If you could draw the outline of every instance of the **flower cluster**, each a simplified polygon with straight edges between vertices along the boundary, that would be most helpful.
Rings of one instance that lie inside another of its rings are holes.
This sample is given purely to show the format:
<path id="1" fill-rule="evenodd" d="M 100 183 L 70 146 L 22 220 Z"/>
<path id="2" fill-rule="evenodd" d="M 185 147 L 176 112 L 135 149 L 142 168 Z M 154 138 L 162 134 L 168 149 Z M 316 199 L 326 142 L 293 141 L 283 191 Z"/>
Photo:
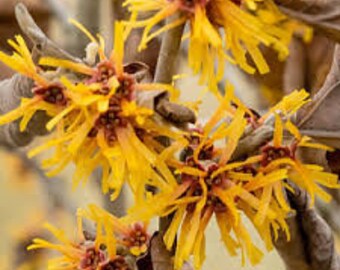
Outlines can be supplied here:
<path id="1" fill-rule="evenodd" d="M 19 108 L 0 117 L 0 123 L 5 124 L 21 118 L 20 129 L 25 130 L 34 113 L 38 111 L 45 111 L 51 118 L 46 125 L 47 130 L 55 130 L 53 138 L 29 152 L 29 156 L 34 156 L 50 148 L 55 148 L 54 155 L 43 162 L 43 167 L 50 168 L 48 175 L 52 176 L 57 174 L 71 162 L 77 166 L 73 179 L 74 187 L 82 181 L 87 181 L 93 171 L 98 167 L 102 168 L 102 185 L 104 194 L 113 189 L 112 200 L 117 197 L 126 179 L 134 193 L 143 196 L 143 187 L 147 183 L 161 189 L 176 181 L 165 164 L 157 161 L 154 145 L 160 146 L 154 138 L 158 136 L 166 136 L 179 141 L 183 141 L 180 133 L 174 133 L 168 125 L 159 123 L 155 120 L 153 108 L 148 108 L 138 104 L 145 91 L 164 89 L 170 89 L 171 86 L 138 82 L 134 76 L 125 70 L 122 62 L 123 58 L 124 40 L 120 38 L 125 30 L 121 23 L 116 23 L 116 37 L 115 48 L 108 59 L 104 54 L 104 44 L 101 38 L 97 40 L 78 23 L 74 23 L 89 36 L 90 40 L 98 45 L 99 63 L 92 67 L 83 63 L 76 63 L 68 60 L 51 58 L 42 58 L 39 65 L 64 68 L 80 74 L 79 79 L 72 80 L 66 76 L 56 76 L 52 82 L 45 79 L 43 71 L 33 63 L 32 58 L 22 38 L 18 35 L 17 42 L 9 41 L 16 51 L 12 56 L 1 54 L 0 59 L 18 72 L 33 79 L 36 86 L 32 89 L 33 97 L 29 99 L 23 99 Z M 140 170 L 140 164 L 144 164 L 144 170 Z"/>
<path id="2" fill-rule="evenodd" d="M 189 64 L 195 73 L 201 73 L 202 82 L 209 82 L 210 90 L 217 90 L 216 83 L 221 79 L 224 69 L 224 62 L 228 61 L 239 66 L 245 71 L 252 74 L 257 70 L 262 74 L 269 72 L 269 67 L 260 49 L 261 44 L 276 50 L 281 61 L 289 55 L 288 46 L 293 34 L 297 32 L 304 32 L 305 40 L 308 41 L 312 38 L 310 29 L 289 19 L 281 13 L 272 0 L 249 1 L 229 0 L 154 0 L 147 1 L 126 0 L 125 4 L 131 12 L 131 20 L 127 23 L 133 27 L 144 27 L 144 34 L 140 45 L 140 49 L 146 48 L 148 42 L 162 33 L 187 22 L 190 24 L 190 32 L 186 35 L 190 38 L 188 53 Z M 181 15 L 176 19 L 153 32 L 152 29 L 163 20 L 177 13 Z M 137 20 L 138 15 L 148 12 L 155 15 L 141 21 Z M 214 69 L 216 60 L 218 64 L 217 70 Z"/>
<path id="3" fill-rule="evenodd" d="M 62 231 L 49 224 L 45 224 L 45 228 L 49 230 L 60 243 L 54 243 L 38 238 L 34 239 L 32 244 L 28 248 L 28 250 L 39 249 L 46 249 L 55 250 L 63 256 L 49 260 L 48 269 L 69 270 L 67 269 L 90 270 L 107 270 L 111 269 L 124 270 L 130 270 L 134 267 L 129 263 L 127 254 L 119 254 L 116 247 L 121 247 L 126 248 L 131 255 L 137 256 L 144 253 L 149 240 L 149 236 L 143 223 L 135 223 L 130 226 L 123 223 L 120 220 L 94 205 L 90 205 L 88 209 L 78 209 L 78 218 L 77 239 L 73 240 L 69 240 Z M 96 223 L 96 236 L 91 237 L 83 232 L 83 221 L 84 217 Z"/>
<path id="4" fill-rule="evenodd" d="M 320 166 L 301 163 L 297 158 L 296 152 L 302 147 L 320 148 L 330 150 L 327 146 L 312 142 L 309 138 L 301 135 L 298 130 L 290 120 L 289 115 L 308 101 L 308 94 L 304 91 L 295 91 L 276 106 L 282 109 L 282 116 L 275 112 L 275 127 L 273 140 L 253 154 L 242 161 L 232 161 L 232 156 L 248 123 L 257 126 L 262 125 L 264 118 L 256 119 L 240 107 L 235 108 L 231 92 L 227 93 L 223 101 L 208 122 L 202 127 L 193 128 L 188 138 L 189 144 L 183 151 L 181 163 L 173 156 L 168 156 L 167 162 L 170 167 L 174 169 L 180 180 L 178 186 L 171 192 L 161 192 L 153 196 L 148 200 L 131 208 L 129 215 L 124 218 L 127 223 L 135 219 L 146 220 L 156 216 L 175 215 L 164 237 L 165 243 L 169 249 L 174 245 L 176 234 L 180 232 L 176 247 L 175 269 L 180 269 L 190 255 L 194 256 L 195 269 L 200 269 L 205 257 L 205 243 L 204 232 L 211 218 L 215 216 L 218 224 L 223 242 L 231 255 L 235 255 L 240 248 L 244 263 L 246 255 L 254 266 L 261 260 L 263 254 L 253 241 L 242 220 L 242 213 L 249 218 L 266 244 L 267 249 L 272 249 L 272 231 L 277 238 L 279 230 L 283 230 L 289 241 L 290 235 L 285 218 L 292 210 L 285 198 L 285 189 L 292 191 L 291 181 L 308 192 L 313 202 L 316 195 L 328 202 L 331 198 L 319 185 L 330 188 L 339 188 L 337 176 L 323 171 Z M 288 136 L 289 140 L 283 142 L 283 131 L 284 127 L 293 136 Z M 230 123 L 219 123 L 220 119 L 229 116 Z M 227 139 L 222 147 L 217 147 L 220 139 Z"/>

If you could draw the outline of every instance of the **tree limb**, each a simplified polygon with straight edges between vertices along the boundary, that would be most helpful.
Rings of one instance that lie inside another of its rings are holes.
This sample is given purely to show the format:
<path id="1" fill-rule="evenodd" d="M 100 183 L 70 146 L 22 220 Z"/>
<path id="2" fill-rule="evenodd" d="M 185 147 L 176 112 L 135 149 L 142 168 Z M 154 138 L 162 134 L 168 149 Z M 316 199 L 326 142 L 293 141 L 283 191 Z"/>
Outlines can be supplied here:
<path id="1" fill-rule="evenodd" d="M 340 69 L 340 49 L 339 45 L 336 45 L 333 59 L 333 63 L 329 73 L 322 87 L 314 96 L 311 102 L 305 106 L 302 110 L 298 111 L 296 121 L 298 127 L 310 136 L 319 140 L 333 147 L 340 147 L 340 135 L 339 112 L 338 108 L 340 97 L 340 83 L 339 79 Z"/>

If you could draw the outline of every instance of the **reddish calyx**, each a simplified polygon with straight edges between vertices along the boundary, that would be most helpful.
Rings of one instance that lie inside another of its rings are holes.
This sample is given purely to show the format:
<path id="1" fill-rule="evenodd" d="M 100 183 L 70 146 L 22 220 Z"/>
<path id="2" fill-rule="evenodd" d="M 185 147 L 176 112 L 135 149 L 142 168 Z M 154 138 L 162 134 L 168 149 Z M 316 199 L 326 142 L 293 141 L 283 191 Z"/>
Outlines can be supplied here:
<path id="1" fill-rule="evenodd" d="M 86 247 L 85 250 L 84 255 L 79 264 L 79 269 L 84 270 L 96 270 L 100 263 L 104 262 L 105 260 L 105 255 L 101 250 L 97 250 L 94 246 L 88 246 L 90 247 Z"/>
<path id="2" fill-rule="evenodd" d="M 62 85 L 58 84 L 52 84 L 46 87 L 37 87 L 33 89 L 33 92 L 35 96 L 39 96 L 40 97 L 46 102 L 52 104 L 64 106 L 67 104 L 67 99 L 64 93 L 65 89 Z"/>
<path id="3" fill-rule="evenodd" d="M 218 188 L 223 190 L 229 188 L 229 180 L 226 173 L 222 173 L 214 177 L 211 176 L 215 171 L 219 169 L 219 165 L 215 163 L 211 163 L 207 166 L 200 164 L 196 164 L 195 167 L 208 173 L 204 178 L 204 184 L 206 185 L 207 193 L 207 198 L 205 208 L 212 208 L 214 212 L 225 212 L 227 209 L 226 205 L 214 194 L 214 189 Z M 198 176 L 190 176 L 186 174 L 182 174 L 182 181 L 184 176 L 185 181 L 191 181 L 192 183 L 188 190 L 186 195 L 195 197 L 196 196 L 203 196 L 203 189 L 201 185 L 198 180 Z M 188 212 L 193 212 L 196 206 L 196 202 L 188 204 L 187 209 Z M 193 162 L 191 159 L 189 165 Z"/>
<path id="4" fill-rule="evenodd" d="M 87 136 L 92 138 L 97 136 L 99 130 L 104 130 L 104 135 L 106 140 L 108 144 L 113 144 L 117 139 L 115 131 L 117 127 L 126 127 L 129 120 L 121 115 L 122 111 L 122 102 L 132 102 L 135 98 L 135 86 L 136 82 L 133 76 L 124 72 L 120 77 L 117 78 L 119 85 L 109 100 L 109 107 L 107 112 L 103 113 L 99 116 L 95 122 L 94 126 Z M 108 95 L 111 90 L 109 84 L 110 79 L 116 75 L 115 69 L 111 62 L 105 61 L 97 65 L 97 71 L 93 77 L 87 83 L 101 83 L 101 87 L 100 90 L 97 90 L 96 94 L 104 95 Z"/>
<path id="5" fill-rule="evenodd" d="M 190 132 L 191 132 L 189 136 L 186 136 L 186 138 L 189 142 L 189 145 L 184 149 L 182 154 L 181 155 L 181 160 L 186 160 L 188 163 L 189 159 L 193 156 L 195 150 L 200 144 L 202 140 L 199 134 L 203 134 L 203 130 L 198 128 L 194 128 L 196 129 L 191 129 Z M 203 146 L 198 155 L 198 159 L 201 160 L 210 160 L 213 158 L 214 148 L 214 144 L 210 144 L 208 145 Z"/>
<path id="6" fill-rule="evenodd" d="M 290 148 L 288 147 L 280 146 L 282 147 L 276 147 L 269 145 L 266 146 L 262 148 L 262 159 L 261 164 L 264 168 L 266 166 L 273 161 L 276 160 L 284 158 L 287 158 L 294 159 L 294 154 Z"/>
<path id="7" fill-rule="evenodd" d="M 142 224 L 138 223 L 136 223 L 131 226 L 131 228 L 129 234 L 123 238 L 123 241 L 126 246 L 130 248 L 135 247 L 142 247 L 148 244 L 150 237 L 147 232 L 145 228 Z"/>

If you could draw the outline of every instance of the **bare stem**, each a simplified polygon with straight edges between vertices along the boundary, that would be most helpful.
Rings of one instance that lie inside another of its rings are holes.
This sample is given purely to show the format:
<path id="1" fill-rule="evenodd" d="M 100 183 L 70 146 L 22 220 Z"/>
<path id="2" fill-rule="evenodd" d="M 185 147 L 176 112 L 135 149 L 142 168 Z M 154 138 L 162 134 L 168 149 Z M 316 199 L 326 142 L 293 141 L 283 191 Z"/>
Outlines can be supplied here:
<path id="1" fill-rule="evenodd" d="M 174 71 L 175 63 L 180 48 L 182 35 L 183 35 L 184 28 L 184 24 L 167 31 L 164 35 L 161 46 L 158 58 L 155 75 L 154 77 L 154 81 L 160 83 L 171 83 Z M 172 215 L 161 218 L 159 222 L 159 230 L 162 236 L 165 233 L 170 224 L 172 219 Z M 166 23 L 170 24 L 180 16 L 180 14 L 179 14 L 167 19 Z M 169 142 L 165 141 L 163 142 L 166 144 Z"/>
<path id="2" fill-rule="evenodd" d="M 231 160 L 236 161 L 241 159 L 252 154 L 267 142 L 271 141 L 273 137 L 273 132 L 274 130 L 273 125 L 263 125 L 252 132 L 248 134 L 243 138 L 240 140 L 235 151 L 232 156 Z"/>
<path id="3" fill-rule="evenodd" d="M 326 79 L 323 85 L 313 97 L 312 101 L 300 110 L 298 111 L 296 121 L 297 126 L 307 134 L 332 147 L 339 148 L 340 146 L 340 130 L 338 105 L 340 97 L 340 83 L 339 79 L 340 65 L 340 46 L 336 44 L 332 66 Z"/>
<path id="4" fill-rule="evenodd" d="M 15 7 L 15 13 L 17 21 L 22 31 L 33 43 L 41 55 L 52 56 L 52 57 L 61 58 L 69 60 L 76 62 L 81 62 L 80 59 L 73 56 L 67 52 L 63 50 L 56 44 L 48 38 L 35 22 L 24 4 L 20 3 Z"/>
<path id="5" fill-rule="evenodd" d="M 172 78 L 174 71 L 175 64 L 180 47 L 181 43 L 181 40 L 183 33 L 185 25 L 183 24 L 170 30 L 165 33 L 162 42 L 157 64 L 154 80 L 155 82 L 166 83 L 172 83 Z M 167 19 L 167 24 L 170 24 L 180 16 L 180 14 L 179 14 Z"/>

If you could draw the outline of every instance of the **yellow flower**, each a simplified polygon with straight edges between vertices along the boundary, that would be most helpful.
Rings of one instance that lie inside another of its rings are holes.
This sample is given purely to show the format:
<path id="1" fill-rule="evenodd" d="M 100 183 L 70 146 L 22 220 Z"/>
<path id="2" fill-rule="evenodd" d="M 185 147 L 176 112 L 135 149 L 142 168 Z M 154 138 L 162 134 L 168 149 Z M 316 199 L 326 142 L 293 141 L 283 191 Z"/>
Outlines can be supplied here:
<path id="1" fill-rule="evenodd" d="M 99 266 L 107 260 L 106 256 L 115 256 L 115 254 L 107 254 L 102 250 L 100 248 L 100 244 L 111 245 L 115 246 L 115 242 L 100 242 L 103 240 L 98 237 L 95 242 L 91 241 L 85 241 L 81 224 L 78 228 L 78 239 L 75 241 L 69 240 L 62 231 L 49 224 L 45 224 L 45 226 L 54 236 L 59 242 L 55 244 L 39 238 L 34 239 L 32 244 L 27 248 L 28 250 L 39 249 L 47 249 L 54 250 L 61 254 L 62 256 L 48 261 L 48 270 L 66 270 L 89 269 L 100 270 Z"/>
<path id="2" fill-rule="evenodd" d="M 165 216 L 171 213 L 174 215 L 171 224 L 163 238 L 168 249 L 174 245 L 176 233 L 180 232 L 176 247 L 175 262 L 175 269 L 180 269 L 184 262 L 190 255 L 194 255 L 194 263 L 195 269 L 200 269 L 205 257 L 205 242 L 204 231 L 214 214 L 218 222 L 223 242 L 231 255 L 236 255 L 238 249 L 242 251 L 242 260 L 245 261 L 245 257 L 248 256 L 252 264 L 256 264 L 262 259 L 262 253 L 254 244 L 249 233 L 242 222 L 239 204 L 250 205 L 251 209 L 257 210 L 261 207 L 259 199 L 243 187 L 243 183 L 248 181 L 253 177 L 252 173 L 242 170 L 247 167 L 257 163 L 261 160 L 261 156 L 255 156 L 241 162 L 228 163 L 247 124 L 244 110 L 240 108 L 234 109 L 231 105 L 231 93 L 227 93 L 220 105 L 206 124 L 201 128 L 195 128 L 188 137 L 189 143 L 186 147 L 185 152 L 182 156 L 183 162 L 178 162 L 170 154 L 166 159 L 170 167 L 174 168 L 180 179 L 178 186 L 169 192 L 161 192 L 152 196 L 144 202 L 131 208 L 128 215 L 122 219 L 126 222 L 131 222 L 135 220 L 148 220 L 155 216 Z M 278 215 L 270 207 L 266 215 L 266 220 L 275 221 Z M 216 147 L 215 142 L 227 138 L 226 146 L 220 148 Z M 232 117 L 229 123 L 225 122 L 215 129 L 222 117 Z"/>
<path id="3" fill-rule="evenodd" d="M 141 223 L 125 224 L 122 220 L 118 218 L 101 208 L 93 204 L 88 206 L 88 209 L 79 209 L 78 211 L 79 215 L 83 216 L 93 221 L 98 224 L 102 224 L 105 234 L 114 234 L 117 240 L 117 243 L 128 248 L 131 254 L 135 256 L 139 256 L 145 253 L 147 250 L 150 238 L 147 232 L 147 228 L 146 224 Z M 97 227 L 97 231 L 102 229 L 99 227 Z"/>
<path id="4" fill-rule="evenodd" d="M 136 81 L 132 74 L 125 72 L 123 64 L 124 36 L 124 26 L 120 23 L 116 23 L 116 29 L 115 48 L 108 59 L 104 53 L 104 41 L 100 36 L 96 39 L 80 24 L 73 21 L 92 41 L 98 43 L 98 51 L 100 62 L 94 67 L 81 63 L 75 63 L 68 60 L 49 58 L 42 58 L 39 64 L 66 68 L 84 74 L 85 78 L 73 81 L 65 77 L 56 78 L 52 84 L 36 73 L 37 68 L 27 55 L 27 48 L 15 47 L 18 51 L 22 52 L 22 57 L 27 63 L 29 73 L 25 71 L 24 75 L 40 79 L 33 91 L 35 97 L 23 100 L 21 107 L 0 117 L 0 124 L 8 123 L 22 117 L 21 130 L 25 130 L 28 122 L 37 110 L 45 111 L 52 117 L 45 127 L 50 131 L 54 130 L 54 138 L 31 150 L 28 155 L 32 157 L 50 148 L 55 148 L 53 156 L 43 162 L 43 167 L 49 169 L 48 176 L 55 176 L 71 162 L 77 166 L 72 180 L 75 188 L 80 182 L 86 182 L 97 167 L 102 168 L 102 184 L 103 192 L 113 191 L 112 201 L 118 196 L 125 181 L 127 181 L 138 201 L 144 198 L 144 186 L 148 184 L 159 189 L 170 189 L 175 184 L 176 180 L 164 162 L 159 160 L 157 152 L 164 150 L 164 146 L 160 147 L 155 138 L 161 136 L 166 136 L 185 145 L 182 134 L 172 131 L 170 127 L 155 120 L 153 110 L 139 105 L 139 98 L 145 91 L 162 89 L 172 91 L 174 87 L 160 84 L 143 84 Z M 6 61 L 10 63 L 17 61 L 17 57 Z M 19 46 L 25 46 L 19 38 Z M 139 169 L 143 163 L 143 170 Z"/>
<path id="5" fill-rule="evenodd" d="M 337 180 L 337 176 L 323 171 L 323 168 L 317 165 L 305 164 L 298 160 L 297 153 L 298 149 L 302 147 L 317 148 L 327 150 L 332 150 L 328 147 L 311 141 L 311 138 L 301 135 L 298 129 L 290 120 L 291 116 L 300 108 L 310 101 L 309 94 L 305 90 L 295 91 L 285 97 L 267 113 L 259 119 L 257 123 L 261 124 L 271 116 L 275 116 L 275 124 L 273 140 L 261 149 L 261 160 L 256 166 L 256 174 L 243 185 L 244 189 L 253 194 L 260 200 L 259 208 L 255 210 L 250 208 L 249 205 L 242 205 L 242 209 L 253 222 L 259 233 L 264 240 L 268 249 L 272 249 L 272 240 L 268 233 L 272 229 L 276 238 L 280 227 L 286 232 L 287 239 L 290 239 L 289 231 L 284 220 L 285 216 L 291 211 L 290 205 L 287 203 L 284 189 L 292 191 L 292 188 L 286 180 L 288 179 L 292 181 L 301 188 L 305 189 L 311 197 L 311 203 L 313 206 L 316 195 L 325 200 L 328 201 L 332 198 L 318 185 L 322 185 L 329 188 L 338 188 Z M 275 220 L 268 219 L 268 209 L 271 209 L 278 214 Z M 285 135 L 283 131 L 287 131 Z"/>
<path id="6" fill-rule="evenodd" d="M 24 40 L 21 36 L 15 36 L 16 42 L 12 40 L 7 41 L 14 48 L 15 52 L 10 56 L 0 51 L 0 61 L 17 72 L 33 80 L 35 85 L 32 90 L 33 98 L 23 98 L 20 106 L 16 109 L 0 117 L 0 126 L 16 120 L 22 117 L 20 124 L 20 131 L 24 131 L 32 116 L 38 111 L 45 111 L 50 116 L 54 116 L 64 109 L 66 104 L 65 89 L 61 84 L 54 82 L 50 82 L 46 79 L 44 77 L 40 68 L 35 65 L 33 61 L 30 53 Z"/>
<path id="7" fill-rule="evenodd" d="M 38 73 L 39 69 L 34 63 L 30 52 L 22 36 L 18 35 L 15 37 L 15 41 L 11 40 L 8 41 L 9 45 L 16 51 L 10 56 L 0 51 L 0 61 L 12 69 L 23 75 L 28 77 L 35 81 L 38 85 L 43 86 L 47 86 L 48 82 Z"/>
<path id="8" fill-rule="evenodd" d="M 292 116 L 292 115 L 306 104 L 311 101 L 309 94 L 305 89 L 300 89 L 302 90 L 296 90 L 287 95 L 283 97 L 281 101 L 279 102 L 274 106 L 270 108 L 268 112 L 261 117 L 262 118 L 257 122 L 262 123 L 270 116 L 274 113 L 278 113 L 288 117 Z"/>
<path id="9" fill-rule="evenodd" d="M 68 239 L 63 231 L 56 228 L 49 224 L 45 224 L 45 226 L 54 236 L 59 242 L 55 244 L 46 240 L 38 238 L 34 239 L 32 244 L 28 248 L 28 250 L 39 249 L 48 249 L 56 251 L 63 256 L 48 260 L 48 270 L 107 270 L 112 269 L 131 270 L 131 268 L 123 256 L 117 254 L 117 240 L 115 237 L 115 229 L 112 225 L 111 218 L 109 215 L 103 215 L 104 211 L 92 205 L 90 214 L 85 213 L 83 210 L 79 209 L 77 222 L 78 226 L 77 230 L 78 234 L 77 239 L 74 241 Z M 95 222 L 96 228 L 96 235 L 91 239 L 85 239 L 83 232 L 83 217 L 89 218 L 90 220 Z M 95 213 L 91 211 L 95 209 Z"/>
<path id="10" fill-rule="evenodd" d="M 285 180 L 289 179 L 305 190 L 311 195 L 313 204 L 315 194 L 326 200 L 330 199 L 327 193 L 320 188 L 318 184 L 331 188 L 339 188 L 336 175 L 324 172 L 322 168 L 316 165 L 303 164 L 296 157 L 295 152 L 298 147 L 315 147 L 330 150 L 323 145 L 311 142 L 309 138 L 302 136 L 288 117 L 308 101 L 308 95 L 305 91 L 295 92 L 280 103 L 270 113 L 278 111 L 284 115 L 284 124 L 279 115 L 275 113 L 275 128 L 273 142 L 260 150 L 260 155 L 252 156 L 243 161 L 235 162 L 229 162 L 249 121 L 254 121 L 252 114 L 233 94 L 228 86 L 225 97 L 219 97 L 221 102 L 219 106 L 204 126 L 193 129 L 187 137 L 189 142 L 186 146 L 179 162 L 173 156 L 178 149 L 177 147 L 173 152 L 160 155 L 179 176 L 180 182 L 173 190 L 158 193 L 152 196 L 144 202 L 131 208 L 127 217 L 123 218 L 127 223 L 136 220 L 148 220 L 155 216 L 166 216 L 173 213 L 173 219 L 164 237 L 165 244 L 169 250 L 175 242 L 175 236 L 179 234 L 176 247 L 175 262 L 175 268 L 180 269 L 184 262 L 190 255 L 194 255 L 194 263 L 195 269 L 200 269 L 205 257 L 204 232 L 212 216 L 216 217 L 224 244 L 231 255 L 236 255 L 239 249 L 242 253 L 242 260 L 244 264 L 246 255 L 254 266 L 262 259 L 262 253 L 254 244 L 252 238 L 242 222 L 241 213 L 244 213 L 257 229 L 268 250 L 273 248 L 273 234 L 275 240 L 280 230 L 284 231 L 289 242 L 290 238 L 289 228 L 286 222 L 287 214 L 292 211 L 284 194 L 284 189 L 291 190 L 291 186 Z M 283 128 L 293 135 L 291 141 L 283 142 Z M 227 139 L 224 147 L 218 147 L 217 141 Z"/>
<path id="11" fill-rule="evenodd" d="M 110 93 L 103 95 L 94 93 L 91 88 L 94 85 L 87 85 L 80 83 L 76 85 L 71 84 L 67 79 L 63 78 L 61 80 L 67 89 L 68 105 L 65 109 L 47 123 L 47 128 L 51 130 L 56 127 L 55 138 L 30 151 L 28 156 L 33 156 L 51 147 L 55 147 L 55 155 L 42 163 L 45 168 L 53 168 L 47 175 L 52 176 L 58 173 L 70 162 L 74 162 L 76 166 L 74 177 L 74 187 L 82 181 L 87 181 L 96 167 L 101 167 L 103 171 L 103 193 L 114 189 L 113 200 L 118 195 L 125 180 L 129 182 L 135 194 L 139 194 L 142 199 L 142 189 L 147 182 L 160 188 L 165 188 L 169 182 L 174 182 L 175 180 L 163 162 L 158 162 L 159 173 L 167 178 L 165 180 L 153 170 L 158 155 L 144 143 L 143 139 L 149 131 L 159 135 L 169 135 L 180 138 L 165 127 L 157 126 L 152 117 L 153 111 L 147 108 L 139 107 L 130 95 L 133 89 L 127 88 L 127 95 L 122 95 L 120 86 L 111 89 Z M 140 164 L 145 164 L 144 170 L 140 171 Z"/>
<path id="12" fill-rule="evenodd" d="M 216 91 L 216 83 L 222 78 L 225 60 L 238 65 L 247 72 L 252 74 L 257 70 L 261 73 L 267 73 L 269 68 L 260 50 L 260 44 L 272 48 L 278 52 L 280 61 L 288 56 L 288 46 L 293 33 L 302 29 L 300 24 L 291 22 L 282 14 L 271 0 L 245 1 L 245 9 L 241 8 L 241 1 L 225 0 L 194 1 L 180 0 L 149 0 L 145 1 L 135 0 L 126 0 L 124 4 L 132 12 L 131 19 L 128 23 L 131 27 L 145 27 L 141 42 L 140 49 L 144 49 L 149 41 L 158 35 L 181 24 L 190 23 L 189 41 L 189 64 L 193 69 L 195 73 L 201 72 L 202 83 L 208 81 L 211 89 Z M 178 19 L 151 33 L 152 28 L 163 20 L 175 14 L 181 14 Z M 141 21 L 136 21 L 137 15 L 149 11 L 153 16 Z M 306 38 L 310 40 L 310 30 L 306 28 Z M 215 72 L 215 60 L 219 62 Z M 255 67 L 251 63 L 247 57 L 249 55 Z M 218 29 L 223 28 L 223 35 Z"/>
<path id="13" fill-rule="evenodd" d="M 139 107 L 139 109 L 135 102 L 124 102 L 122 105 L 122 116 L 127 117 L 129 117 L 134 116 L 138 125 L 142 126 L 145 122 L 147 117 L 153 115 L 153 111 L 147 108 Z"/>
<path id="14" fill-rule="evenodd" d="M 125 28 L 122 22 L 115 22 L 115 29 L 114 48 L 111 52 L 108 58 L 105 54 L 105 41 L 99 34 L 97 39 L 82 25 L 78 22 L 74 20 L 70 20 L 73 24 L 87 36 L 91 42 L 97 44 L 98 46 L 99 63 L 94 67 L 90 66 L 85 63 L 76 63 L 69 60 L 59 59 L 48 57 L 44 57 L 40 59 L 39 64 L 43 66 L 56 67 L 60 67 L 88 76 L 88 77 L 85 81 L 86 84 L 94 84 L 98 86 L 99 93 L 104 95 L 111 90 L 112 87 L 120 85 L 117 90 L 124 90 L 120 88 L 130 87 L 136 91 L 165 90 L 169 91 L 171 93 L 176 93 L 177 91 L 173 86 L 165 84 L 155 83 L 136 83 L 133 77 L 125 71 L 123 62 L 124 56 L 124 44 L 128 29 Z"/>
<path id="15" fill-rule="evenodd" d="M 317 148 L 331 151 L 332 149 L 322 144 L 311 142 L 309 138 L 300 134 L 297 128 L 288 118 L 284 124 L 280 116 L 276 115 L 275 118 L 275 127 L 273 143 L 266 146 L 262 149 L 262 158 L 260 171 L 266 174 L 279 171 L 283 168 L 288 170 L 276 179 L 266 180 L 261 177 L 249 184 L 254 190 L 254 186 L 258 187 L 264 187 L 263 191 L 268 188 L 272 190 L 267 193 L 275 192 L 278 200 L 284 208 L 284 196 L 281 194 L 283 186 L 282 180 L 287 179 L 292 181 L 300 187 L 306 190 L 311 197 L 311 205 L 313 205 L 315 200 L 315 195 L 326 201 L 330 201 L 331 197 L 326 191 L 319 186 L 320 185 L 330 188 L 339 188 L 338 179 L 337 175 L 323 171 L 323 167 L 313 164 L 304 164 L 297 159 L 297 150 L 301 147 Z M 292 139 L 288 142 L 283 140 L 284 136 L 283 135 L 284 130 L 286 130 L 292 135 Z M 278 181 L 281 182 L 280 187 L 275 191 L 273 187 L 277 185 Z M 289 184 L 284 185 L 289 189 Z M 270 195 L 268 195 L 266 200 L 269 200 Z"/>

